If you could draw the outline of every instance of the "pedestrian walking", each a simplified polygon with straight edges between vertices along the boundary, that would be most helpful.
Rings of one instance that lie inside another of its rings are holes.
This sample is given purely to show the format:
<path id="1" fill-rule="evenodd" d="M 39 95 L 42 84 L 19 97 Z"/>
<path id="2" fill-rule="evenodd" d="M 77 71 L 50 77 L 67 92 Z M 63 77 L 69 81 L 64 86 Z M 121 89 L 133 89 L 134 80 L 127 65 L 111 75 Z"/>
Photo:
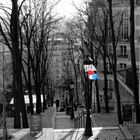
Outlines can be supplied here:
<path id="1" fill-rule="evenodd" d="M 77 110 L 77 101 L 74 102 L 74 108 L 76 112 Z"/>
<path id="2" fill-rule="evenodd" d="M 60 102 L 58 98 L 56 101 L 56 109 L 57 113 L 59 109 L 59 102 Z"/>
<path id="3" fill-rule="evenodd" d="M 27 108 L 27 113 L 30 113 L 31 111 L 30 105 L 28 105 Z"/>

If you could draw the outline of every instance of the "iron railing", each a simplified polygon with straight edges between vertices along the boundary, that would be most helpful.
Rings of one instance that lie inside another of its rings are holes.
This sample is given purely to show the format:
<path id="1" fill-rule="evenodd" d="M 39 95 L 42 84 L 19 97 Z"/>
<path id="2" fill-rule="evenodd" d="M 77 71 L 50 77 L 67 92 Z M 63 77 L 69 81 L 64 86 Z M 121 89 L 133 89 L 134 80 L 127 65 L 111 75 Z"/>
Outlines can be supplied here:
<path id="1" fill-rule="evenodd" d="M 78 115 L 74 118 L 74 124 L 75 128 L 84 128 L 85 127 L 86 119 L 86 112 L 87 111 L 83 110 L 81 111 L 80 111 Z"/>
<path id="2" fill-rule="evenodd" d="M 86 124 L 86 111 L 84 108 L 83 110 L 78 113 L 78 114 L 74 119 L 74 124 L 75 128 L 85 128 Z M 93 128 L 93 123 L 91 118 L 91 124 Z M 90 109 L 90 114 L 92 113 Z M 92 115 L 89 116 L 91 117 Z"/>

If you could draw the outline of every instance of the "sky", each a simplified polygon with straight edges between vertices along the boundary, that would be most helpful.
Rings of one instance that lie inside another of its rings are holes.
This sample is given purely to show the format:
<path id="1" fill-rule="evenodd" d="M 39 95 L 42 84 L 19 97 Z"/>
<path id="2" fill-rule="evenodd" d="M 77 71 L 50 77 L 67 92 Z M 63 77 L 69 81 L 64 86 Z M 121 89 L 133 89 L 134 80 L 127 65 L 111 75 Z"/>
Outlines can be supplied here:
<path id="1" fill-rule="evenodd" d="M 57 11 L 61 16 L 65 16 L 67 18 L 73 17 L 72 16 L 75 12 L 76 14 L 76 8 L 73 6 L 72 1 L 72 0 L 61 0 L 57 6 L 56 11 L 57 9 Z M 80 4 L 81 6 L 83 2 L 83 0 L 73 0 L 74 2 L 74 3 L 79 9 Z"/>
<path id="2" fill-rule="evenodd" d="M 72 16 L 72 14 L 76 13 L 76 9 L 75 8 L 72 4 L 72 1 L 74 1 L 74 4 L 79 8 L 82 4 L 84 0 L 60 0 L 60 1 L 55 9 L 57 13 L 61 16 L 63 16 L 67 18 L 73 17 Z M 2 3 L 6 5 L 11 3 L 11 0 L 0 0 L 0 3 Z"/>

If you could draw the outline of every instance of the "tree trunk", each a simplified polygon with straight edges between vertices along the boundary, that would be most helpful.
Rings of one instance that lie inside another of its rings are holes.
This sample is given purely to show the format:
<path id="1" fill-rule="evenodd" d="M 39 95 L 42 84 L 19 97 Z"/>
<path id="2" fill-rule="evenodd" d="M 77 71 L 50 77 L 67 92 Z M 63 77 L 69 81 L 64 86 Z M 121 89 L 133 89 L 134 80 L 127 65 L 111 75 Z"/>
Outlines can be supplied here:
<path id="1" fill-rule="evenodd" d="M 32 91 L 31 84 L 29 84 L 28 87 L 28 93 L 30 105 L 30 110 L 31 114 L 35 114 L 34 113 L 33 107 L 34 108 L 32 95 Z"/>
<path id="2" fill-rule="evenodd" d="M 24 97 L 23 91 L 22 78 L 22 55 L 19 53 L 20 56 L 16 58 L 21 58 L 17 60 L 17 64 L 18 62 L 17 68 L 19 72 L 18 73 L 18 77 L 20 82 L 19 83 L 19 88 L 20 92 L 18 93 L 20 93 L 21 105 L 21 110 L 22 120 L 23 128 L 28 128 L 29 126 L 28 127 L 28 122 L 27 118 L 26 109 Z"/>
<path id="3" fill-rule="evenodd" d="M 97 106 L 97 112 L 100 113 L 101 111 L 100 103 L 99 96 L 98 81 L 96 79 L 95 81 L 96 93 Z"/>
<path id="4" fill-rule="evenodd" d="M 14 101 L 14 128 L 21 128 L 20 115 L 20 101 L 19 98 L 20 100 L 19 94 L 16 89 L 16 84 L 15 75 L 13 72 L 13 87 Z"/>
<path id="5" fill-rule="evenodd" d="M 32 94 L 32 90 L 31 77 L 31 73 L 30 62 L 31 64 L 30 57 L 30 44 L 28 47 L 28 66 L 27 64 L 28 68 L 27 67 L 28 71 L 28 84 L 27 82 L 28 89 L 28 93 L 30 104 L 30 108 L 31 114 L 35 114 L 34 113 L 33 107 L 34 108 Z"/>
<path id="6" fill-rule="evenodd" d="M 13 84 L 14 100 L 14 128 L 21 128 L 20 115 L 21 104 L 20 99 L 21 99 L 20 96 L 20 90 L 19 86 L 20 82 L 18 78 L 19 70 L 18 72 L 17 60 L 18 58 L 16 56 L 18 52 L 19 45 L 19 41 L 18 26 L 18 9 L 17 0 L 13 1 L 12 0 L 12 5 L 11 22 L 10 24 L 11 38 L 13 50 L 12 55 L 13 71 Z"/>
<path id="7" fill-rule="evenodd" d="M 77 68 L 74 62 L 74 66 L 75 78 L 75 84 L 76 90 L 75 88 L 76 94 L 77 105 L 78 103 L 79 105 L 79 97 L 77 89 L 77 72 L 76 68 Z"/>
<path id="8" fill-rule="evenodd" d="M 108 90 L 108 85 L 107 80 L 108 82 L 107 78 L 107 74 L 106 61 L 106 46 L 102 46 L 105 47 L 103 49 L 104 53 L 103 57 L 104 67 L 104 97 L 105 105 L 105 109 L 106 113 L 109 113 L 109 109 L 108 100 L 108 92 L 107 94 Z"/>
<path id="9" fill-rule="evenodd" d="M 15 58 L 19 58 L 17 54 L 16 56 L 13 57 L 13 67 L 14 73 L 13 75 L 14 79 L 13 83 L 14 81 L 14 88 L 15 94 L 14 98 L 15 96 L 14 101 L 15 105 L 14 108 L 15 106 L 14 113 L 14 128 L 21 128 L 21 122 L 20 117 L 21 117 L 20 115 L 22 115 L 22 120 L 23 128 L 28 128 L 28 124 L 26 112 L 25 106 L 24 97 L 22 90 L 22 83 L 21 68 L 21 59 L 16 60 L 18 59 Z M 20 113 L 21 111 L 21 114 Z"/>
<path id="10" fill-rule="evenodd" d="M 95 82 L 96 94 L 97 108 L 97 112 L 100 113 L 101 111 L 100 101 L 99 94 L 98 81 L 99 80 L 95 80 Z M 97 58 L 95 61 L 95 65 L 97 68 Z"/>
<path id="11" fill-rule="evenodd" d="M 119 124 L 123 124 L 123 121 L 121 113 L 121 107 L 120 94 L 118 94 L 119 92 L 119 86 L 118 81 L 115 73 L 114 77 L 115 89 L 115 90 L 117 102 L 118 118 Z"/>
<path id="12" fill-rule="evenodd" d="M 35 85 L 36 91 L 36 114 L 40 114 L 41 112 L 42 107 L 41 106 L 41 97 L 39 84 L 37 84 Z"/>
<path id="13" fill-rule="evenodd" d="M 90 110 L 92 107 L 92 82 L 93 81 L 89 80 L 89 89 L 90 103 Z M 93 49 L 92 40 L 93 42 L 93 30 L 92 32 L 92 36 L 90 37 L 91 41 L 90 46 L 90 51 L 91 59 L 94 60 Z M 94 63 L 93 64 L 94 66 Z"/>
<path id="14" fill-rule="evenodd" d="M 134 92 L 135 105 L 136 109 L 136 123 L 140 123 L 140 114 L 139 99 L 139 95 L 138 84 L 138 80 L 136 66 L 135 50 L 135 41 L 134 43 L 135 38 L 134 37 L 135 33 L 135 29 L 134 14 L 134 0 L 130 0 L 130 8 L 131 6 L 130 11 L 130 41 L 131 57 L 131 61 L 132 73 L 133 77 L 132 75 L 133 79 L 134 87 L 133 93 Z"/>
<path id="15" fill-rule="evenodd" d="M 117 102 L 118 117 L 118 120 L 119 124 L 123 124 L 122 116 L 121 113 L 121 109 L 120 96 L 118 83 L 117 79 L 117 75 L 116 71 L 117 65 L 116 50 L 116 43 L 115 36 L 114 25 L 112 11 L 112 0 L 108 0 L 109 6 L 109 13 L 110 25 L 112 33 L 112 39 L 113 53 L 114 58 L 113 56 L 114 59 L 113 68 L 114 84 L 115 90 Z"/>
<path id="16" fill-rule="evenodd" d="M 21 108 L 22 116 L 22 120 L 23 128 L 29 128 L 28 123 L 27 115 L 26 110 L 25 102 L 24 99 L 24 95 L 22 93 L 21 98 Z"/>
<path id="17" fill-rule="evenodd" d="M 44 84 L 42 88 L 43 100 L 43 113 L 46 108 L 46 98 L 45 94 L 46 96 L 45 91 Z"/>
<path id="18" fill-rule="evenodd" d="M 19 17 L 18 4 L 18 0 L 14 0 L 16 1 L 12 1 L 12 6 L 11 21 L 10 25 L 11 37 L 12 47 L 13 49 L 11 53 L 12 54 L 13 68 L 13 91 L 15 95 L 14 96 L 14 128 L 21 128 L 20 116 L 20 112 L 22 112 L 22 117 L 23 115 L 22 121 L 23 119 L 23 125 L 24 127 L 28 127 L 27 117 L 25 107 L 24 97 L 22 93 L 22 74 L 21 70 L 22 66 L 22 51 L 19 45 Z"/>

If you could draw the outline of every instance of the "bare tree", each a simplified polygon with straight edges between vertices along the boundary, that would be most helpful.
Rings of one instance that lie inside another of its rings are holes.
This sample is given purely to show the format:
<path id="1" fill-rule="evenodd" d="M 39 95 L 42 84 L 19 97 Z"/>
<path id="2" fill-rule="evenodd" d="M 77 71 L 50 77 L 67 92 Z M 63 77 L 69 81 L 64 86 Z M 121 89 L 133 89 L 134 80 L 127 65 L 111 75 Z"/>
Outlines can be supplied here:
<path id="1" fill-rule="evenodd" d="M 26 9 L 28 7 L 25 7 L 25 9 L 26 13 L 28 12 L 29 14 L 25 23 L 23 27 L 24 27 L 23 34 L 25 42 L 25 46 L 27 47 L 27 51 L 25 51 L 27 56 L 28 62 L 24 61 L 27 65 L 28 73 L 28 82 L 26 79 L 26 83 L 28 83 L 29 91 L 31 92 L 31 87 L 33 84 L 35 88 L 35 90 L 34 88 L 37 98 L 36 110 L 38 115 L 41 111 L 41 94 L 43 94 L 43 101 L 44 101 L 43 105 L 45 109 L 46 100 L 45 97 L 45 89 L 46 81 L 48 74 L 52 55 L 52 51 L 50 44 L 49 40 L 50 38 L 50 32 L 55 29 L 55 26 L 54 25 L 60 20 L 53 17 L 52 13 L 51 13 L 54 6 L 55 5 L 52 5 L 46 9 L 48 5 L 46 0 L 42 0 L 42 2 L 40 3 L 34 2 L 30 3 L 28 11 Z M 32 106 L 32 98 L 31 93 L 30 94 L 29 93 L 31 108 Z M 32 75 L 32 84 L 31 81 L 31 73 Z M 32 4 L 34 6 L 31 8 Z"/>
<path id="2" fill-rule="evenodd" d="M 131 55 L 131 59 L 132 75 L 134 76 L 132 76 L 134 84 L 134 90 L 133 88 L 135 102 L 136 112 L 136 122 L 139 123 L 140 123 L 140 114 L 139 99 L 139 95 L 138 84 L 138 80 L 136 67 L 136 63 L 135 50 L 135 41 L 134 43 L 135 39 L 134 37 L 135 35 L 135 24 L 134 20 L 135 22 L 134 17 L 135 17 L 134 14 L 134 9 L 135 11 L 134 6 L 135 8 L 134 4 L 134 0 L 130 0 L 130 43 Z"/>
<path id="3" fill-rule="evenodd" d="M 98 26 L 97 19 L 98 18 L 100 17 L 97 17 L 97 14 L 98 8 L 97 8 L 94 10 L 93 11 L 94 7 L 91 8 L 89 5 L 87 7 L 87 3 L 85 1 L 86 9 L 87 10 L 83 10 L 79 9 L 76 7 L 79 13 L 81 19 L 84 24 L 83 34 L 84 36 L 83 42 L 87 41 L 86 45 L 82 45 L 83 49 L 82 47 L 82 53 L 84 50 L 84 52 L 89 54 L 93 60 L 93 66 L 94 64 L 96 68 L 98 64 L 97 62 L 98 62 L 97 60 L 99 55 L 102 51 L 101 52 L 102 48 L 97 46 L 100 46 L 97 43 L 97 39 L 94 37 L 98 35 L 95 33 L 96 29 L 97 24 Z M 97 109 L 99 113 L 101 111 L 100 106 L 99 96 L 98 81 L 95 81 L 96 93 Z M 90 81 L 90 97 L 91 101 L 90 101 L 92 104 L 92 81 Z M 90 7 L 90 11 L 89 8 L 89 6 Z M 90 106 L 91 108 L 91 103 Z"/>
<path id="4" fill-rule="evenodd" d="M 116 96 L 117 102 L 118 117 L 119 124 L 123 124 L 123 122 L 121 112 L 121 105 L 120 100 L 119 87 L 118 83 L 116 69 L 117 71 L 117 64 L 116 49 L 116 43 L 117 41 L 115 35 L 114 24 L 112 10 L 112 0 L 108 0 L 109 8 L 109 16 L 111 31 L 112 35 L 112 39 L 113 53 L 113 67 L 112 67 L 114 79 L 114 84 Z"/>
<path id="5" fill-rule="evenodd" d="M 103 59 L 104 77 L 104 93 L 105 107 L 106 113 L 109 113 L 109 109 L 108 92 L 107 72 L 107 54 L 108 36 L 108 10 L 106 6 L 103 2 L 96 2 L 94 6 L 93 5 L 94 10 L 91 11 L 89 15 L 89 20 L 88 20 L 90 27 L 91 31 L 90 29 L 91 35 L 90 40 L 92 48 L 94 48 L 94 54 L 96 57 L 94 56 L 94 58 L 98 58 L 97 56 L 100 54 L 101 55 Z M 97 105 L 99 105 L 99 98 L 97 95 Z M 98 59 L 93 60 L 96 62 L 97 60 Z M 98 107 L 99 109 L 101 108 L 99 107 Z M 91 48 L 90 50 L 92 50 Z M 97 85 L 96 86 L 97 88 Z"/>
<path id="6" fill-rule="evenodd" d="M 76 99 L 76 100 L 79 105 L 79 98 L 78 91 L 78 87 L 77 83 L 78 84 L 77 80 L 78 76 L 77 67 L 76 61 L 76 57 L 74 53 L 75 51 L 75 54 L 77 49 L 75 44 L 77 43 L 76 37 L 73 31 L 74 24 L 73 26 L 72 22 L 68 22 L 67 20 L 66 25 L 66 30 L 64 34 L 64 37 L 68 44 L 69 56 L 73 69 L 75 77 L 74 80 L 75 78 L 75 85 Z"/>
<path id="7" fill-rule="evenodd" d="M 23 127 L 26 128 L 28 127 L 27 115 L 26 114 L 24 98 L 23 94 L 22 85 L 22 51 L 23 49 L 21 43 L 20 45 L 20 40 L 19 36 L 20 28 L 21 25 L 19 21 L 20 12 L 22 5 L 23 4 L 25 0 L 22 1 L 20 6 L 18 6 L 18 0 L 11 0 L 12 4 L 12 9 L 1 6 L 1 8 L 5 13 L 7 19 L 1 17 L 0 32 L 3 38 L 3 43 L 8 47 L 10 51 L 12 56 L 13 74 L 13 84 L 14 102 L 14 128 L 21 128 L 20 115 L 21 112 L 22 118 Z"/>

